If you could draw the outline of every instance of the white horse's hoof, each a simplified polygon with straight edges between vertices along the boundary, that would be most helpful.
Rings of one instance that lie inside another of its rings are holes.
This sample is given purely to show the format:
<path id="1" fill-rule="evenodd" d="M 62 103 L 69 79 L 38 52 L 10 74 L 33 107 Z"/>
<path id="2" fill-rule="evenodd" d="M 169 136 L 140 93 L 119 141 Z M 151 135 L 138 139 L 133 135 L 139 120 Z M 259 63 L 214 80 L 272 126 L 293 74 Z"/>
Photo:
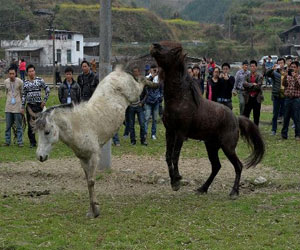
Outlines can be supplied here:
<path id="1" fill-rule="evenodd" d="M 94 212 L 94 214 L 91 208 L 90 209 L 89 211 L 86 215 L 86 217 L 90 219 L 97 218 L 100 214 L 99 206 L 97 205 L 95 205 Z"/>

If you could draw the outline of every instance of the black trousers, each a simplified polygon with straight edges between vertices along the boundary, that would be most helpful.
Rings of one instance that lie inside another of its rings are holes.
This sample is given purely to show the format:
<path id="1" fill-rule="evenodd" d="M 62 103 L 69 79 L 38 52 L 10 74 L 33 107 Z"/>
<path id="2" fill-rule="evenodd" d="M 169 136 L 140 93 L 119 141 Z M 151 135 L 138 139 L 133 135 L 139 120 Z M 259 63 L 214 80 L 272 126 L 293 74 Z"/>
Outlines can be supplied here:
<path id="1" fill-rule="evenodd" d="M 26 112 L 28 127 L 28 136 L 31 145 L 36 145 L 36 140 L 35 135 L 33 131 L 33 127 L 31 126 L 31 122 L 30 122 L 32 117 L 31 116 L 28 110 L 28 107 L 27 107 Z M 33 104 L 29 103 L 31 104 L 26 105 L 29 106 L 33 112 L 33 113 L 37 113 L 42 111 L 41 104 L 42 103 L 37 103 Z"/>
<path id="2" fill-rule="evenodd" d="M 252 97 L 250 96 L 248 101 L 245 105 L 244 111 L 243 115 L 249 118 L 250 116 L 251 111 L 253 110 L 254 123 L 258 126 L 259 126 L 260 113 L 261 107 L 261 103 L 258 103 L 257 101 L 257 97 Z"/>

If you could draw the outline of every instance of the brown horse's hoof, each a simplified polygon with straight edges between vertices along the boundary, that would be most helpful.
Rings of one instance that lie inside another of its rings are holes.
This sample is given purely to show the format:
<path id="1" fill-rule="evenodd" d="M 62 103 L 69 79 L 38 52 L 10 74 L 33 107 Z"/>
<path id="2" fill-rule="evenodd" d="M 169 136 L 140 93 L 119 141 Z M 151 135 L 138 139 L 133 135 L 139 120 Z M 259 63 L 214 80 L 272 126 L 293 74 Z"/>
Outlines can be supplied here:
<path id="1" fill-rule="evenodd" d="M 181 186 L 180 181 L 178 181 L 172 184 L 171 185 L 173 191 L 178 191 L 179 190 Z"/>
<path id="2" fill-rule="evenodd" d="M 239 195 L 240 194 L 236 191 L 232 190 L 230 194 L 231 195 L 229 195 L 231 200 L 235 200 L 238 199 Z"/>
<path id="3" fill-rule="evenodd" d="M 201 195 L 207 194 L 207 190 L 202 188 L 199 188 L 195 190 L 196 194 Z"/>

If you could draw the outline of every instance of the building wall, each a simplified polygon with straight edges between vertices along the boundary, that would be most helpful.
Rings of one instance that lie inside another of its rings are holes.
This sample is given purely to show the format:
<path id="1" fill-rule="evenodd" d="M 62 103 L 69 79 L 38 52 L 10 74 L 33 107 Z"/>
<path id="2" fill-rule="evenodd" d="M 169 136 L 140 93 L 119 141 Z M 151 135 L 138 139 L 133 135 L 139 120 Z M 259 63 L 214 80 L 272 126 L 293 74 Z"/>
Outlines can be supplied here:
<path id="1" fill-rule="evenodd" d="M 72 36 L 72 40 L 55 40 L 55 60 L 57 60 L 57 50 L 60 49 L 61 51 L 61 65 L 65 66 L 66 65 L 78 65 L 83 59 L 83 36 L 79 34 L 75 34 Z M 15 48 L 13 47 L 23 48 L 21 47 L 32 48 L 34 47 L 38 48 L 42 47 L 43 48 L 40 52 L 40 66 L 49 66 L 53 64 L 53 40 L 1 40 L 1 48 Z M 67 60 L 67 51 L 71 49 L 71 61 L 70 64 Z M 80 43 L 80 51 L 76 51 L 76 43 L 78 40 Z M 7 60 L 12 59 L 8 57 L 12 54 L 12 53 L 6 52 Z"/>

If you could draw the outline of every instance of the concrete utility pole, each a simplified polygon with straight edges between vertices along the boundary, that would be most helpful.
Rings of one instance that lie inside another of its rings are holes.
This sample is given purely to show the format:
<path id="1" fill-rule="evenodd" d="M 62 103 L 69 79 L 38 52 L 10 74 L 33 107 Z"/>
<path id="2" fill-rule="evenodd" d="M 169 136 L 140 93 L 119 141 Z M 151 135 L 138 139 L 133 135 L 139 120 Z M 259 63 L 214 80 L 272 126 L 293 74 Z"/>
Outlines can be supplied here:
<path id="1" fill-rule="evenodd" d="M 53 80 L 53 86 L 56 86 L 56 76 L 55 61 L 55 38 L 56 40 L 55 33 L 55 28 L 53 23 L 55 22 L 52 22 L 52 31 L 53 47 L 53 52 L 52 50 L 53 58 L 53 66 L 52 64 L 53 68 L 52 70 Z"/>
<path id="2" fill-rule="evenodd" d="M 254 37 L 253 22 L 253 16 L 251 15 L 250 23 L 251 37 L 251 50 L 250 52 L 251 56 L 251 60 L 253 59 L 254 55 L 254 42 L 253 35 Z"/>
<path id="3" fill-rule="evenodd" d="M 100 46 L 99 69 L 99 74 L 100 72 L 99 79 L 100 81 L 107 75 L 112 71 L 111 60 L 112 36 L 111 13 L 111 0 L 100 0 Z M 105 143 L 101 153 L 100 164 L 99 168 L 102 170 L 111 168 L 111 140 L 106 144 Z"/>

